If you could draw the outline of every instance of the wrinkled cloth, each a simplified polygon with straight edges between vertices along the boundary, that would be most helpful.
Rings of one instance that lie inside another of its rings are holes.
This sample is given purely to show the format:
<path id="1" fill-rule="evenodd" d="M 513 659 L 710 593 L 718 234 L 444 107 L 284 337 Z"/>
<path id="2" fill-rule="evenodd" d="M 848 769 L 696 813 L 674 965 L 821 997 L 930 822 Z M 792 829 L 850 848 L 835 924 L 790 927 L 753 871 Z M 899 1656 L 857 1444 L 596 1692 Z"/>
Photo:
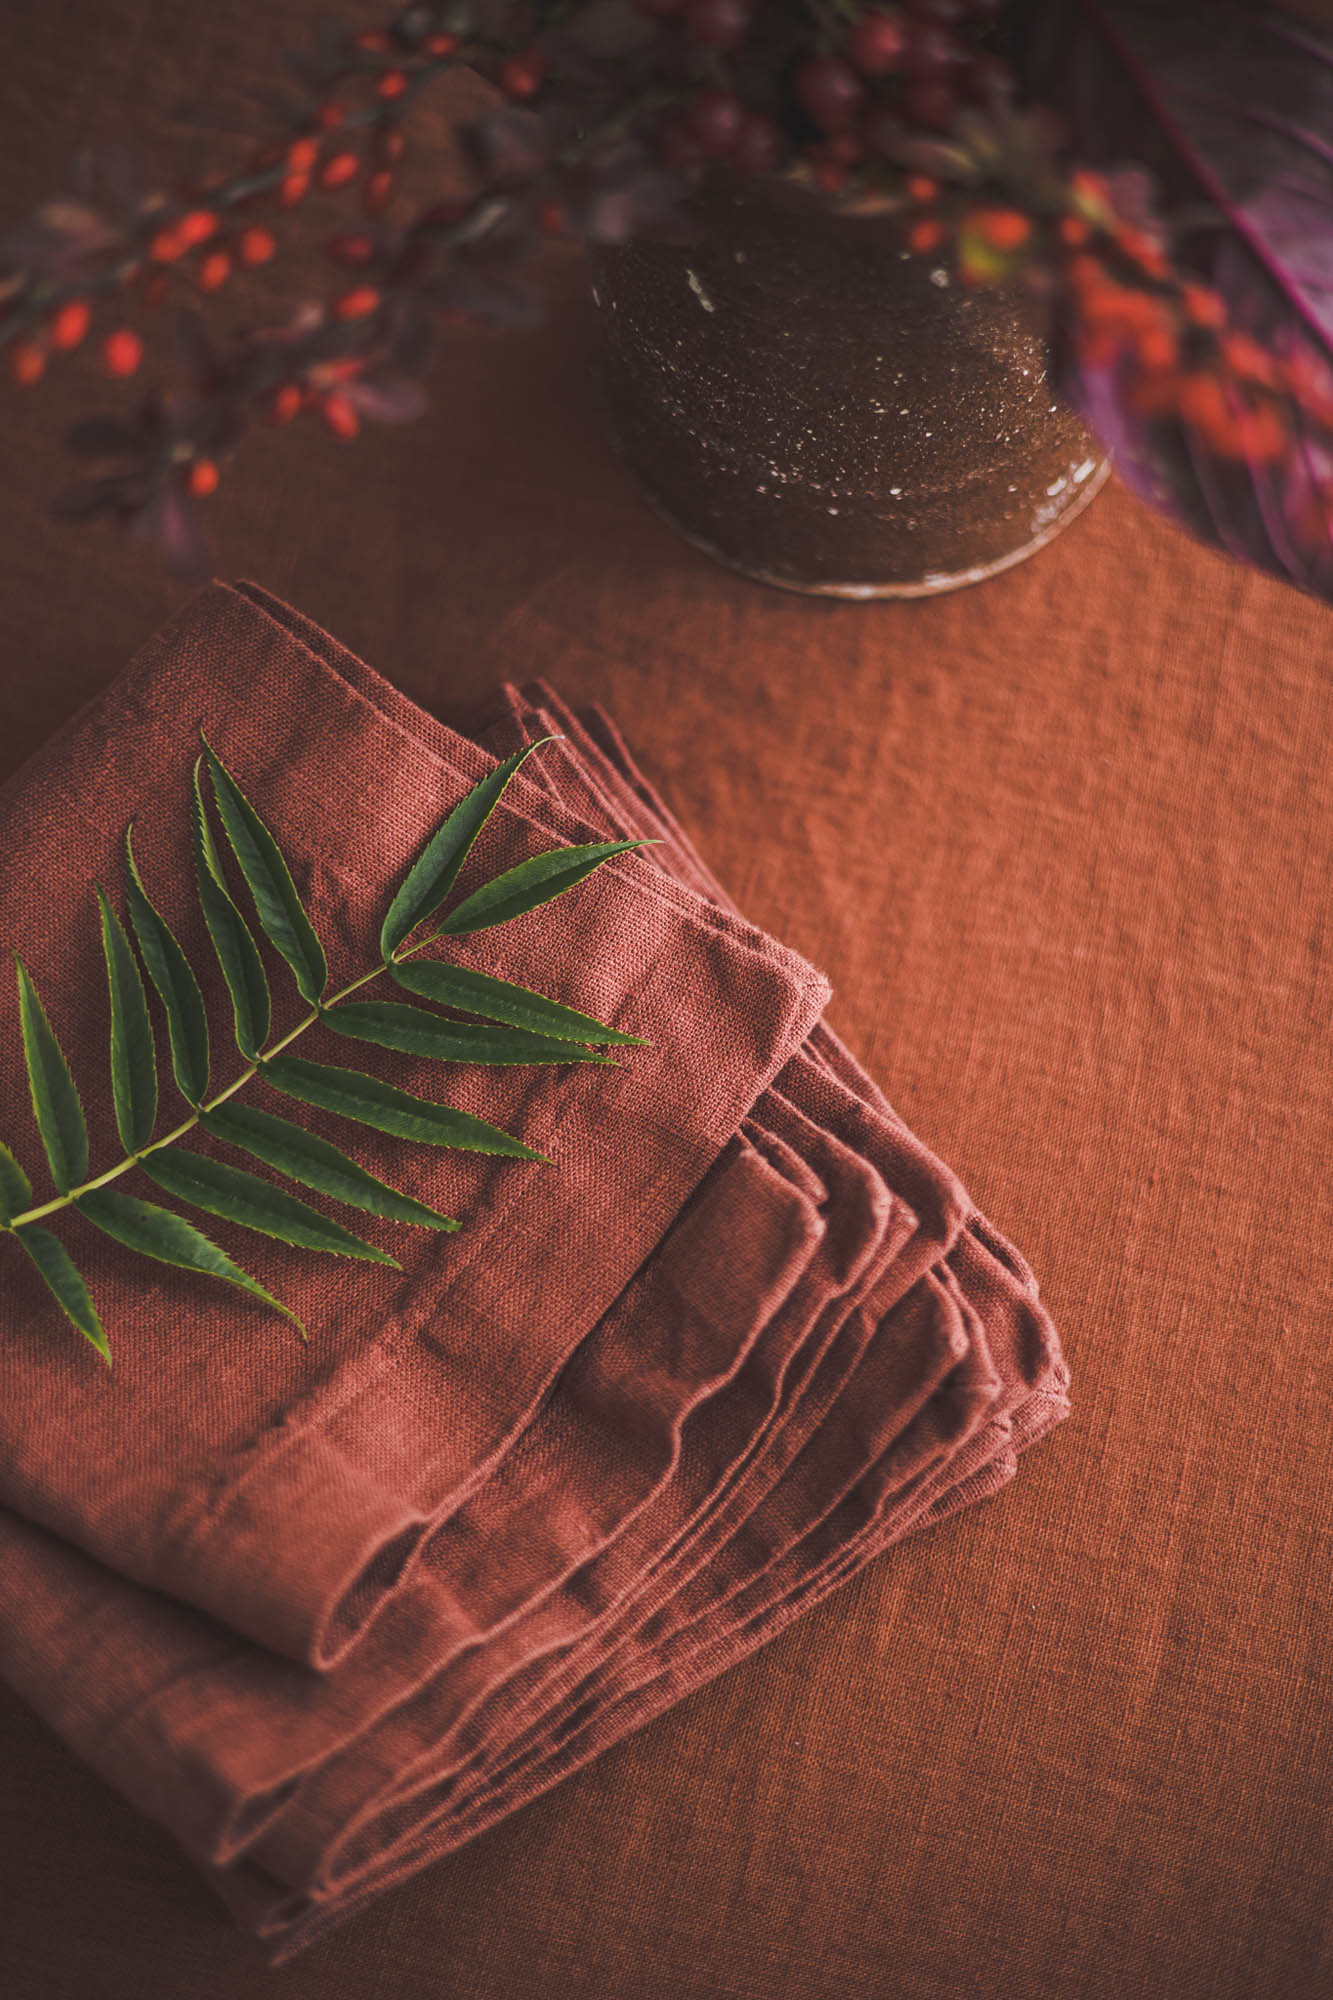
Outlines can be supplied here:
<path id="1" fill-rule="evenodd" d="M 558 1170 L 416 1152 L 410 1191 L 463 1217 L 461 1236 L 402 1245 L 403 1281 L 349 1267 L 305 1273 L 291 1254 L 236 1253 L 312 1324 L 308 1355 L 251 1308 L 175 1275 L 156 1284 L 108 1253 L 89 1272 L 108 1299 L 117 1370 L 109 1379 L 16 1284 L 5 1307 L 10 1395 L 0 1425 L 0 1670 L 76 1749 L 177 1835 L 280 1960 L 408 1873 L 464 1842 L 758 1646 L 895 1540 L 997 1490 L 1068 1406 L 1065 1364 L 1030 1271 L 821 1023 L 827 983 L 735 913 L 603 714 L 571 711 L 546 687 L 509 688 L 476 744 L 432 721 L 294 611 L 245 586 L 212 589 L 5 791 L 0 813 L 64 880 L 53 910 L 8 890 L 11 931 L 42 985 L 78 1074 L 105 1032 L 85 981 L 88 883 L 111 874 L 124 819 L 188 950 L 203 952 L 172 835 L 201 724 L 291 853 L 317 925 L 352 968 L 410 854 L 465 787 L 527 740 L 557 735 L 525 764 L 475 858 L 489 873 L 545 841 L 650 837 L 661 844 L 616 859 L 554 908 L 465 943 L 460 956 L 650 1039 L 609 1068 L 449 1073 L 449 1098 L 556 1156 Z M 369 1139 L 351 1148 L 374 1170 L 405 1186 L 403 1149 Z M 441 1072 L 394 1057 L 392 1080 L 437 1097 Z M 94 1120 L 94 1159 L 114 1143 Z"/>

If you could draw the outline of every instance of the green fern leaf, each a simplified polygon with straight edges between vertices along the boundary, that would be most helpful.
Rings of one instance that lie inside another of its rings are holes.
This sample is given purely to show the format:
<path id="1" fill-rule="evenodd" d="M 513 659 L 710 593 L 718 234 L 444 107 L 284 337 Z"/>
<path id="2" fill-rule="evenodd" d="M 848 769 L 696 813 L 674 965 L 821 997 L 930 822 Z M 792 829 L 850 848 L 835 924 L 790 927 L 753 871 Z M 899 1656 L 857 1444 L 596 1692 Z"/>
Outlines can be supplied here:
<path id="1" fill-rule="evenodd" d="M 194 1273 L 215 1277 L 243 1290 L 288 1319 L 306 1338 L 305 1329 L 295 1315 L 189 1222 L 171 1212 L 105 1186 L 79 1195 L 75 1205 L 94 1226 L 128 1249 L 168 1265 Z"/>
<path id="2" fill-rule="evenodd" d="M 67 1316 L 109 1366 L 111 1362 L 110 1347 L 86 1284 L 65 1247 L 54 1234 L 34 1224 L 27 1224 L 17 1229 L 14 1234 Z"/>
<path id="3" fill-rule="evenodd" d="M 454 808 L 417 857 L 391 903 L 381 931 L 381 952 L 388 961 L 410 932 L 440 905 L 453 885 L 475 841 L 518 768 L 539 744 L 555 739 L 547 737 L 527 745 L 499 765 Z"/>
<path id="4" fill-rule="evenodd" d="M 335 1146 L 287 1120 L 231 1100 L 202 1116 L 203 1127 L 222 1141 L 244 1151 L 301 1184 L 364 1211 L 396 1221 L 444 1232 L 457 1231 L 460 1223 L 380 1181 Z"/>
<path id="5" fill-rule="evenodd" d="M 444 1019 L 422 1007 L 386 1002 L 347 1002 L 326 1010 L 322 1017 L 329 1030 L 349 1038 L 440 1061 L 494 1065 L 535 1065 L 578 1062 L 606 1064 L 612 1060 L 580 1045 L 510 1027 L 469 1024 Z"/>
<path id="6" fill-rule="evenodd" d="M 469 935 L 501 924 L 543 905 L 578 884 L 610 858 L 650 843 L 638 839 L 560 848 L 541 853 L 491 879 L 454 908 L 443 920 L 441 933 L 453 936 Z"/>
<path id="7" fill-rule="evenodd" d="M 141 1162 L 144 1171 L 164 1192 L 209 1213 L 293 1245 L 401 1268 L 397 1260 L 330 1220 L 304 1202 L 248 1172 L 178 1147 L 152 1153 Z"/>
<path id="8" fill-rule="evenodd" d="M 22 1213 L 31 1201 L 32 1189 L 27 1175 L 17 1159 L 7 1146 L 0 1142 L 0 1225 L 8 1225 L 16 1214 Z"/>
<path id="9" fill-rule="evenodd" d="M 298 1101 L 351 1118 L 387 1134 L 413 1141 L 537 1161 L 545 1159 L 518 1139 L 469 1114 L 419 1097 L 364 1074 L 283 1055 L 262 1062 L 259 1073 L 278 1091 Z"/>
<path id="10" fill-rule="evenodd" d="M 235 1038 L 242 1054 L 252 1061 L 268 1036 L 271 1020 L 271 998 L 262 959 L 249 929 L 229 892 L 205 809 L 201 778 L 203 758 L 196 760 L 193 776 L 192 825 L 197 879 L 201 905 L 210 937 L 232 1000 Z"/>
<path id="11" fill-rule="evenodd" d="M 127 903 L 131 924 L 151 980 L 159 996 L 166 1016 L 174 1076 L 182 1095 L 192 1105 L 198 1105 L 207 1092 L 209 1076 L 209 1042 L 206 1014 L 198 982 L 175 936 L 146 894 L 133 852 L 132 829 L 127 829 L 125 840 L 128 872 Z"/>
<path id="12" fill-rule="evenodd" d="M 312 1006 L 318 1003 L 327 985 L 327 965 L 323 949 L 303 905 L 278 844 L 229 771 L 204 739 L 204 748 L 217 804 L 226 835 L 249 887 L 261 926 L 273 945 L 290 966 L 302 995 Z"/>
<path id="13" fill-rule="evenodd" d="M 394 963 L 390 970 L 395 981 L 407 990 L 434 1003 L 555 1038 L 590 1044 L 645 1046 L 643 1039 L 616 1031 L 593 1019 L 531 990 L 464 966 L 435 960 L 407 959 Z"/>
<path id="14" fill-rule="evenodd" d="M 62 1195 L 85 1178 L 88 1168 L 88 1136 L 80 1098 L 65 1058 L 26 967 L 15 954 L 23 1045 L 33 1108 L 55 1186 Z"/>
<path id="15" fill-rule="evenodd" d="M 137 1153 L 151 1140 L 156 1118 L 158 1095 L 155 1042 L 143 982 L 130 943 L 103 890 L 97 889 L 110 1004 L 110 1060 L 113 1100 L 118 1131 L 128 1153 Z"/>

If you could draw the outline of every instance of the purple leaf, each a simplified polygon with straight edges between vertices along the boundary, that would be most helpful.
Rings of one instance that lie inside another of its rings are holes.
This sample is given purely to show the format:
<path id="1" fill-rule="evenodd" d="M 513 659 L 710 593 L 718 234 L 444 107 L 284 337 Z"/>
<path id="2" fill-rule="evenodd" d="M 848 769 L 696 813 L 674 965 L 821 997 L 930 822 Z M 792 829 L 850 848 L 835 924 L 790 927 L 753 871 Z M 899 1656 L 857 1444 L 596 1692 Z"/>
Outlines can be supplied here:
<path id="1" fill-rule="evenodd" d="M 1303 355 L 1313 371 L 1333 358 L 1333 31 L 1214 0 L 1030 0 L 1026 77 L 1036 95 L 1061 108 L 1078 162 L 1105 169 L 1147 168 L 1172 231 L 1174 261 L 1221 293 L 1233 324 L 1284 362 Z M 1096 427 L 1135 490 L 1203 538 L 1325 597 L 1333 598 L 1333 543 L 1323 516 L 1333 470 L 1333 423 L 1315 409 L 1297 413 L 1292 444 L 1286 452 L 1212 450 L 1202 432 L 1136 409 L 1127 370 L 1079 361 L 1071 347 L 1061 360 L 1060 385 Z"/>

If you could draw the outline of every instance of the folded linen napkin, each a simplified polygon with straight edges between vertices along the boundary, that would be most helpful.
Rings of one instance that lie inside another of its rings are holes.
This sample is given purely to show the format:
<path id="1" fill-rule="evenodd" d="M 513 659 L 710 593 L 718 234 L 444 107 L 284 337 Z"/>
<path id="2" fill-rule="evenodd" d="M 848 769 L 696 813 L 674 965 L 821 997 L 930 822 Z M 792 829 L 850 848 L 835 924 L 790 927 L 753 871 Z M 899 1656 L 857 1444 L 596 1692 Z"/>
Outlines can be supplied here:
<path id="1" fill-rule="evenodd" d="M 420 1192 L 464 1213 L 476 1243 L 470 1285 L 436 1271 L 461 1239 L 428 1244 L 390 1314 L 351 1294 L 331 1336 L 312 1286 L 315 1350 L 305 1365 L 241 1306 L 186 1368 L 179 1335 L 205 1332 L 186 1286 L 155 1302 L 126 1282 L 117 1388 L 130 1378 L 136 1446 L 161 1433 L 162 1463 L 147 1480 L 130 1447 L 101 1467 L 113 1404 L 82 1403 L 83 1448 L 50 1416 L 49 1322 L 19 1345 L 27 1423 L 10 1410 L 0 1449 L 0 1669 L 73 1745 L 181 1838 L 281 1959 L 408 1872 L 458 1845 L 761 1643 L 895 1538 L 1002 1485 L 1020 1450 L 1066 1411 L 1064 1365 L 1029 1272 L 822 1025 L 823 983 L 733 914 L 604 716 L 571 713 L 541 687 L 509 691 L 485 745 L 498 756 L 554 728 L 565 736 L 528 762 L 487 860 L 496 866 L 542 842 L 655 835 L 663 844 L 600 872 L 619 887 L 539 961 L 541 937 L 495 934 L 473 961 L 654 1039 L 619 1071 L 562 1079 L 545 1112 L 561 1162 L 557 1194 L 529 1228 L 506 1168 L 433 1173 Z M 47 757 L 67 812 L 93 769 L 123 773 L 96 825 L 99 858 L 152 785 L 127 785 L 124 772 L 189 766 L 196 718 L 310 867 L 301 888 L 333 934 L 360 894 L 359 930 L 430 824 L 490 759 L 419 711 L 296 613 L 248 587 L 212 590 Z M 466 1106 L 531 1138 L 543 1114 L 542 1085 L 484 1076 Z M 367 820 L 343 841 L 308 806 L 336 744 L 340 807 Z M 197 1414 L 203 1367 L 226 1372 L 227 1423 Z M 25 772 L 0 806 L 30 816 L 47 787 Z M 71 926 L 44 963 L 49 998 L 74 946 Z M 735 1030 L 721 1098 L 708 1067 Z M 515 1297 L 484 1306 L 488 1263 Z M 602 1234 L 577 1227 L 572 1207 L 594 1202 Z M 367 1147 L 367 1164 L 393 1178 L 403 1162 Z M 260 706 L 243 731 L 234 712 L 247 687 Z M 702 1055 L 695 1037 L 701 1008 L 716 1030 Z M 616 958 L 629 914 L 635 950 Z"/>

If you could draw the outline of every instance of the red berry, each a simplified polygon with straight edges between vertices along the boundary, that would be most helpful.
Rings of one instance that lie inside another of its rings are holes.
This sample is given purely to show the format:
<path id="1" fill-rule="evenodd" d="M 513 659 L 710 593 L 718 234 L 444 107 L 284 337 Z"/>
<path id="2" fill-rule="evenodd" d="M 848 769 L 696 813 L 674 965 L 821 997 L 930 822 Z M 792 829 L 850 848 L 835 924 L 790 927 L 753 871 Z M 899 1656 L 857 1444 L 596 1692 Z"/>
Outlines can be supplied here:
<path id="1" fill-rule="evenodd" d="M 943 226 L 937 218 L 929 217 L 916 220 L 907 229 L 906 238 L 909 248 L 918 254 L 924 255 L 938 249 L 944 238 Z"/>
<path id="2" fill-rule="evenodd" d="M 106 337 L 102 347 L 103 362 L 107 373 L 115 377 L 128 377 L 137 371 L 143 356 L 143 344 L 139 336 L 130 329 L 122 328 L 114 331 Z"/>
<path id="3" fill-rule="evenodd" d="M 437 59 L 444 59 L 455 53 L 459 45 L 458 36 L 448 33 L 433 33 L 427 37 L 423 45 L 426 53 Z"/>
<path id="4" fill-rule="evenodd" d="M 346 186 L 358 176 L 361 163 L 358 155 L 354 151 L 344 150 L 332 155 L 322 163 L 317 177 L 320 187 L 330 190 Z"/>
<path id="5" fill-rule="evenodd" d="M 752 24 L 753 8 L 748 0 L 686 0 L 684 19 L 686 34 L 696 45 L 724 53 L 737 48 L 744 40 Z"/>
<path id="6" fill-rule="evenodd" d="M 555 236 L 563 233 L 568 225 L 568 218 L 564 208 L 559 201 L 551 199 L 542 203 L 538 216 L 538 225 L 543 234 Z"/>
<path id="7" fill-rule="evenodd" d="M 162 263 L 176 261 L 183 253 L 185 246 L 175 225 L 169 225 L 157 231 L 150 240 L 148 246 L 148 256 L 155 261 Z"/>
<path id="8" fill-rule="evenodd" d="M 186 249 L 195 247 L 209 240 L 218 230 L 218 217 L 209 210 L 196 209 L 180 217 L 174 226 L 176 235 L 182 247 Z"/>
<path id="9" fill-rule="evenodd" d="M 349 320 L 366 316 L 376 311 L 381 303 L 381 295 L 374 286 L 365 285 L 352 288 L 335 301 L 333 308 L 334 316 L 341 320 Z"/>
<path id="10" fill-rule="evenodd" d="M 356 437 L 360 428 L 360 419 L 356 407 L 345 393 L 335 390 L 327 393 L 320 399 L 320 413 L 327 426 L 338 437 L 347 440 Z"/>
<path id="11" fill-rule="evenodd" d="M 408 80 L 406 73 L 399 69 L 391 69 L 382 73 L 377 79 L 374 87 L 377 95 L 386 101 L 395 99 L 403 95 L 407 88 Z"/>
<path id="12" fill-rule="evenodd" d="M 354 35 L 354 46 L 367 53 L 385 53 L 391 49 L 392 43 L 388 34 L 377 30 L 363 30 Z"/>
<path id="13" fill-rule="evenodd" d="M 46 371 L 47 359 L 46 352 L 38 343 L 28 340 L 20 340 L 11 348 L 10 357 L 11 372 L 16 383 L 22 386 L 32 386 L 39 382 Z"/>
<path id="14" fill-rule="evenodd" d="M 704 153 L 720 157 L 730 152 L 739 136 L 745 115 L 744 106 L 733 93 L 722 90 L 709 90 L 702 93 L 689 104 L 686 115 L 689 127 Z"/>
<path id="15" fill-rule="evenodd" d="M 187 481 L 190 493 L 198 497 L 207 497 L 216 491 L 219 483 L 219 471 L 215 462 L 206 457 L 199 457 L 194 460 L 190 467 Z"/>
<path id="16" fill-rule="evenodd" d="M 308 192 L 310 181 L 309 174 L 302 172 L 296 172 L 286 176 L 279 185 L 277 197 L 279 206 L 286 208 L 296 205 Z"/>
<path id="17" fill-rule="evenodd" d="M 334 100 L 327 100 L 319 106 L 315 114 L 315 123 L 321 130 L 328 131 L 335 129 L 344 122 L 346 115 L 345 107 Z"/>
<path id="18" fill-rule="evenodd" d="M 784 143 L 780 128 L 772 121 L 762 115 L 746 110 L 743 115 L 740 128 L 731 151 L 731 162 L 742 174 L 761 175 L 774 171 L 782 158 Z"/>
<path id="19" fill-rule="evenodd" d="M 397 124 L 387 124 L 378 128 L 373 139 L 375 155 L 378 163 L 391 165 L 400 162 L 405 151 L 406 141 L 402 127 Z"/>
<path id="20" fill-rule="evenodd" d="M 894 13 L 875 11 L 864 15 L 855 23 L 847 39 L 846 48 L 849 59 L 863 75 L 876 77 L 889 74 L 901 68 L 907 40 L 901 19 Z"/>
<path id="21" fill-rule="evenodd" d="M 547 65 L 545 56 L 537 48 L 530 48 L 518 54 L 507 58 L 501 64 L 497 73 L 497 83 L 507 96 L 523 99 L 536 95 L 544 81 Z"/>
<path id="22" fill-rule="evenodd" d="M 292 421 L 301 409 L 304 399 L 303 391 L 297 383 L 289 382 L 280 385 L 273 393 L 269 406 L 269 420 L 277 425 L 284 425 Z"/>
<path id="23" fill-rule="evenodd" d="M 90 304 L 84 299 L 69 299 L 56 308 L 49 321 L 48 334 L 51 346 L 59 350 L 69 350 L 78 346 L 87 333 L 91 318 Z"/>
<path id="24" fill-rule="evenodd" d="M 201 261 L 196 275 L 199 287 L 205 291 L 213 291 L 221 288 L 231 274 L 232 266 L 230 254 L 225 249 L 217 249 L 207 254 Z"/>
<path id="25" fill-rule="evenodd" d="M 267 229 L 257 226 L 252 226 L 242 230 L 235 243 L 240 262 L 249 267 L 261 265 L 272 258 L 276 250 L 276 241 Z"/>
<path id="26" fill-rule="evenodd" d="M 850 66 L 840 58 L 828 55 L 813 55 L 801 64 L 796 74 L 795 87 L 798 99 L 814 121 L 824 131 L 830 133 L 845 130 L 852 124 L 865 96 L 864 87 Z"/>
<path id="27" fill-rule="evenodd" d="M 294 173 L 307 173 L 314 167 L 319 151 L 319 142 L 313 138 L 306 136 L 293 141 L 287 150 L 287 161 Z"/>

